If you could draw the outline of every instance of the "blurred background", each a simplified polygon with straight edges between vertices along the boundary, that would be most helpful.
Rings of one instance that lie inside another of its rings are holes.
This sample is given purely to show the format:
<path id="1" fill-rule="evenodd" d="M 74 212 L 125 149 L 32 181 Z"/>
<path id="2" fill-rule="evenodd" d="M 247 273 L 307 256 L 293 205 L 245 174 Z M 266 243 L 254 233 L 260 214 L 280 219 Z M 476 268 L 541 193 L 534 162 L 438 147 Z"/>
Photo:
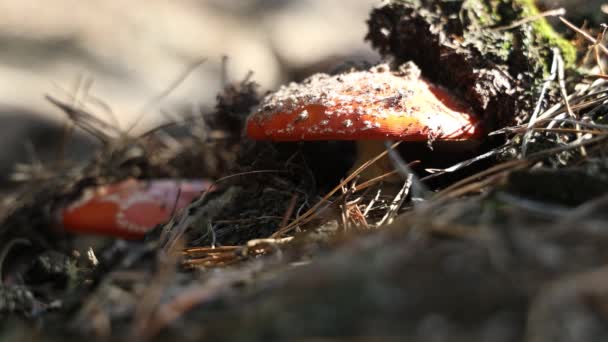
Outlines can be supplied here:
<path id="1" fill-rule="evenodd" d="M 215 97 L 222 86 L 222 56 L 229 57 L 226 72 L 228 81 L 241 81 L 250 70 L 261 91 L 276 89 L 280 84 L 293 80 L 299 80 L 315 72 L 329 70 L 345 61 L 377 61 L 379 57 L 364 40 L 368 12 L 381 0 L 213 0 L 102 0 L 98 1 L 56 0 L 45 2 L 30 0 L 0 0 L 0 144 L 0 185 L 5 180 L 15 162 L 29 162 L 38 158 L 43 160 L 51 158 L 63 136 L 65 115 L 43 98 L 46 93 L 69 103 L 74 95 L 89 99 L 87 109 L 125 129 L 137 121 L 134 133 L 145 131 L 188 107 L 192 113 L 213 106 Z M 566 6 L 569 19 L 588 18 L 595 26 L 606 17 L 605 0 L 538 0 L 541 10 Z M 92 147 L 90 137 L 81 134 L 69 145 L 68 157 L 77 158 L 89 155 Z M 192 71 L 166 98 L 152 106 L 145 106 L 169 87 L 183 73 L 202 59 L 207 59 Z"/>
<path id="2" fill-rule="evenodd" d="M 15 163 L 52 158 L 63 135 L 65 115 L 43 98 L 47 94 L 70 103 L 76 93 L 80 99 L 89 98 L 87 109 L 109 122 L 114 122 L 124 129 L 137 122 L 133 132 L 142 132 L 166 120 L 168 115 L 161 113 L 176 114 L 186 108 L 196 111 L 213 106 L 216 95 L 222 86 L 222 56 L 228 56 L 226 74 L 229 81 L 241 81 L 250 70 L 261 91 L 272 90 L 287 81 L 300 79 L 316 71 L 329 69 L 346 60 L 378 61 L 379 57 L 363 40 L 366 30 L 366 17 L 378 0 L 325 1 L 321 0 L 133 0 L 129 1 L 113 0 L 96 1 L 58 0 L 43 3 L 32 0 L 0 1 L 0 144 L 0 177 L 5 180 Z M 93 146 L 90 137 L 80 133 L 68 148 L 68 157 L 77 158 L 87 156 Z M 183 73 L 203 58 L 203 63 L 192 71 L 166 98 L 152 106 L 145 106 L 169 87 Z"/>

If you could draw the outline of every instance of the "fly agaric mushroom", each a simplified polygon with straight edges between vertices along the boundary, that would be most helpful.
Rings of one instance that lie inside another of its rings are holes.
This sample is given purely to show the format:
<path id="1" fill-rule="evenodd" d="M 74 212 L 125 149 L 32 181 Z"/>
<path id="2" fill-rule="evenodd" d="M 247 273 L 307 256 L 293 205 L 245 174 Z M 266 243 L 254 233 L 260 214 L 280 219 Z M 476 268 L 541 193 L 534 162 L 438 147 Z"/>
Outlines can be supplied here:
<path id="1" fill-rule="evenodd" d="M 441 140 L 468 140 L 478 135 L 477 123 L 471 109 L 442 88 L 429 82 L 420 76 L 420 70 L 412 63 L 406 63 L 397 71 L 391 71 L 387 64 L 382 64 L 365 71 L 356 71 L 332 76 L 324 74 L 314 75 L 300 84 L 292 83 L 267 96 L 263 101 L 259 110 L 248 118 L 246 132 L 250 138 L 258 140 L 289 141 L 324 140 L 356 140 L 358 156 L 352 171 L 385 150 L 382 140 L 418 142 Z M 360 176 L 366 180 L 386 173 L 391 169 L 388 158 L 383 158 L 366 169 Z"/>
<path id="2" fill-rule="evenodd" d="M 61 209 L 59 213 L 61 223 L 65 231 L 103 235 L 134 239 L 142 238 L 146 233 L 156 225 L 167 221 L 174 211 L 185 207 L 203 191 L 209 189 L 210 182 L 202 180 L 152 180 L 146 181 L 131 179 L 116 184 L 104 185 L 85 190 L 80 199 Z"/>

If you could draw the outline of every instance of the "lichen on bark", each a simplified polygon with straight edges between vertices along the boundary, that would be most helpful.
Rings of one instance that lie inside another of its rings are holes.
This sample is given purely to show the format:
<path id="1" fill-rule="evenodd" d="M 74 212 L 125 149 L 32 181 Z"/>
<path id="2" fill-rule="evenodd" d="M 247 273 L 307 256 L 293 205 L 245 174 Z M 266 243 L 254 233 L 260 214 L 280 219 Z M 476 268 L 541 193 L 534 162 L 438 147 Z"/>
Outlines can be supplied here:
<path id="1" fill-rule="evenodd" d="M 575 48 L 558 35 L 539 14 L 532 0 L 475 0 L 453 1 L 431 0 L 396 0 L 375 9 L 368 20 L 369 30 L 367 38 L 383 55 L 394 58 L 396 62 L 413 61 L 421 68 L 424 76 L 461 95 L 483 118 L 487 130 L 524 120 L 528 115 L 538 94 L 535 90 L 548 74 L 553 57 L 553 48 L 559 48 L 567 69 L 572 66 L 576 56 Z"/>

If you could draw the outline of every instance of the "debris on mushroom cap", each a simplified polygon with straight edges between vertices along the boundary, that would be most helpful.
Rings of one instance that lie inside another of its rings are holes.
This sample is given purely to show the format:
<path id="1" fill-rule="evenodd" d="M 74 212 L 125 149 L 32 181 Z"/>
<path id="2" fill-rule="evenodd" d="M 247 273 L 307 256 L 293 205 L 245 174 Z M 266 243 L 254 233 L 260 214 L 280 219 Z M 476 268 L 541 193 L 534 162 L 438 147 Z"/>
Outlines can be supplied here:
<path id="1" fill-rule="evenodd" d="M 168 221 L 174 211 L 185 207 L 203 191 L 209 189 L 210 182 L 202 180 L 153 180 L 145 181 L 130 179 L 119 183 L 101 186 L 85 190 L 80 199 L 61 209 L 59 213 L 63 229 L 70 232 L 96 234 L 134 239 L 143 237 L 145 233 L 158 224 Z"/>
<path id="2" fill-rule="evenodd" d="M 477 123 L 470 108 L 450 95 L 446 90 L 423 79 L 415 72 L 391 71 L 387 65 L 382 64 L 366 71 L 358 71 L 332 76 L 325 74 L 314 75 L 300 84 L 292 83 L 267 96 L 263 101 L 258 111 L 250 116 L 247 123 L 247 135 L 253 139 L 282 141 L 315 140 L 393 139 L 408 141 L 425 141 L 429 139 L 446 140 L 463 140 L 478 135 Z"/>

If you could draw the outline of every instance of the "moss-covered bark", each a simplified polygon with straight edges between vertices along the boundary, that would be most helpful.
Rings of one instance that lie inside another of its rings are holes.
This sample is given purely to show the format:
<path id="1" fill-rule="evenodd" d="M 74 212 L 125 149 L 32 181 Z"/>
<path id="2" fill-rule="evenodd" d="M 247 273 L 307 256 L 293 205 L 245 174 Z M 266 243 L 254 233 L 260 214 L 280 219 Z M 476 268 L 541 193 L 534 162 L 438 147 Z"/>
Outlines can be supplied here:
<path id="1" fill-rule="evenodd" d="M 575 49 L 557 34 L 542 17 L 522 23 L 519 20 L 535 16 L 539 13 L 531 0 L 476 0 L 454 1 L 428 0 L 396 0 L 374 10 L 368 22 L 369 26 L 368 40 L 385 56 L 392 56 L 398 62 L 412 60 L 421 68 L 426 77 L 459 93 L 484 117 L 488 129 L 511 123 L 517 118 L 525 117 L 537 95 L 533 90 L 547 76 L 553 56 L 552 48 L 559 48 L 567 66 L 573 65 L 576 54 Z"/>

